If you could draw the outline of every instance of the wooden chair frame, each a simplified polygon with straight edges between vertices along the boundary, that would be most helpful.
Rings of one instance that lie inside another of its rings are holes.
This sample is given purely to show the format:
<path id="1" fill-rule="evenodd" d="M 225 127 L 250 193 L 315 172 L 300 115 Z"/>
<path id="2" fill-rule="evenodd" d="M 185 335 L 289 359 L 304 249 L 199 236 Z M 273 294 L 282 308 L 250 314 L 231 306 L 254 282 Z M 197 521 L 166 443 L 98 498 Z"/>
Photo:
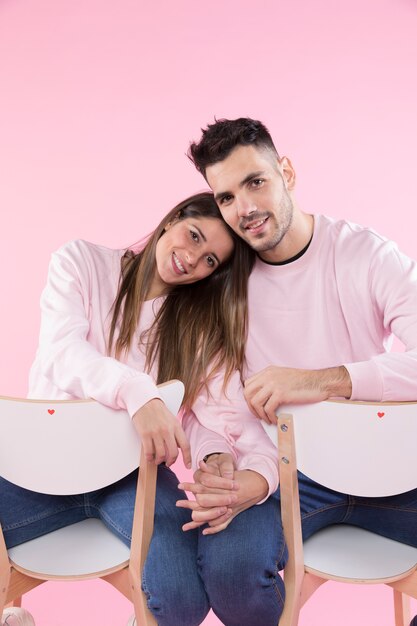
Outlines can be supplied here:
<path id="1" fill-rule="evenodd" d="M 139 472 L 135 508 L 135 512 L 132 533 L 131 556 L 129 561 L 109 571 L 95 572 L 85 576 L 69 577 L 49 577 L 41 578 L 39 573 L 23 570 L 10 561 L 0 525 L 0 615 L 7 605 L 20 606 L 23 595 L 48 580 L 83 580 L 95 578 L 101 579 L 111 584 L 129 600 L 133 603 L 135 615 L 139 626 L 156 626 L 157 622 L 147 607 L 146 599 L 141 588 L 141 577 L 153 531 L 153 527 L 157 466 L 152 463 L 143 463 Z"/>
<path id="2" fill-rule="evenodd" d="M 407 571 L 388 579 L 359 580 L 350 578 L 346 579 L 329 575 L 306 566 L 304 562 L 303 545 L 297 471 L 297 465 L 293 415 L 289 412 L 292 407 L 286 407 L 287 413 L 278 413 L 278 438 L 280 485 L 281 493 L 281 510 L 284 535 L 288 547 L 289 557 L 284 572 L 284 577 L 286 596 L 284 609 L 279 622 L 279 626 L 297 626 L 298 622 L 300 609 L 320 586 L 329 580 L 336 580 L 340 582 L 359 583 L 384 583 L 393 588 L 395 622 L 395 626 L 408 626 L 410 619 L 409 597 L 417 598 L 417 563 Z M 385 403 L 374 406 L 383 407 Z"/>
<path id="3" fill-rule="evenodd" d="M 138 476 L 130 554 L 130 559 L 106 570 L 96 571 L 83 575 L 55 576 L 37 571 L 32 571 L 21 567 L 12 561 L 9 557 L 0 524 L 0 616 L 6 606 L 20 606 L 22 595 L 39 585 L 50 580 L 80 580 L 100 578 L 113 586 L 133 603 L 138 626 L 156 626 L 157 622 L 147 606 L 146 598 L 141 588 L 141 581 L 143 569 L 153 532 L 157 470 L 157 466 L 153 463 L 145 461 L 141 463 Z M 44 402 L 45 406 L 60 404 L 76 403 L 80 401 L 29 401 L 22 402 Z M 137 468 L 140 458 L 145 459 L 143 448 L 138 442 Z M 177 381 L 177 396 L 179 384 L 182 393 L 183 385 Z M 172 402 L 177 403 L 178 397 Z M 168 406 L 173 410 L 168 401 Z M 81 401 L 87 403 L 92 401 Z"/>

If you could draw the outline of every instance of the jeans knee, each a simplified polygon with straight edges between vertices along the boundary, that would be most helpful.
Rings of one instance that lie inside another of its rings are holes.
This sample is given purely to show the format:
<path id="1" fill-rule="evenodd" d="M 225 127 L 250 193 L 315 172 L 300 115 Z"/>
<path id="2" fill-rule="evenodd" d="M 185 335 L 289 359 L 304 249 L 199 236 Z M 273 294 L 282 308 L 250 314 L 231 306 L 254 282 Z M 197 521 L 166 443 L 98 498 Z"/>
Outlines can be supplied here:
<path id="1" fill-rule="evenodd" d="M 176 581 L 166 579 L 151 585 L 143 578 L 142 587 L 147 599 L 147 606 L 154 616 L 159 626 L 197 626 L 203 622 L 210 609 L 207 596 L 200 580 L 197 578 L 194 585 L 190 580 Z"/>

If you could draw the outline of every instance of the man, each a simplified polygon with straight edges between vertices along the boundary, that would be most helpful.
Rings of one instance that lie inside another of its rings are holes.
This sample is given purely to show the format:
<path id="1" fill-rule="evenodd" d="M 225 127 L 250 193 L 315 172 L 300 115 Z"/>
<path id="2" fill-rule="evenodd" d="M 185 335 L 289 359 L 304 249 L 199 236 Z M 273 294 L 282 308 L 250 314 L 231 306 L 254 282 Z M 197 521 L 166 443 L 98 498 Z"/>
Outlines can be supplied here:
<path id="1" fill-rule="evenodd" d="M 220 381 L 212 382 L 212 397 L 202 397 L 193 409 L 199 423 L 210 429 L 210 435 L 204 436 L 193 415 L 188 416 L 186 425 L 200 469 L 195 475 L 196 483 L 184 486 L 196 495 L 196 502 L 178 504 L 192 510 L 193 520 L 185 529 L 207 524 L 200 537 L 199 558 L 200 570 L 214 611 L 227 626 L 276 625 L 283 607 L 283 585 L 278 573 L 286 559 L 279 514 L 279 495 L 270 466 L 252 459 L 245 423 L 255 427 L 242 398 L 258 419 L 273 422 L 279 404 L 314 402 L 336 397 L 373 401 L 417 400 L 417 265 L 398 251 L 396 246 L 371 230 L 352 224 L 302 212 L 294 197 L 295 173 L 289 158 L 279 156 L 267 129 L 258 121 L 244 118 L 218 121 L 204 130 L 201 141 L 191 145 L 189 156 L 212 189 L 224 219 L 259 255 L 249 282 L 249 321 L 244 388 L 240 388 L 238 377 L 222 395 Z M 378 499 L 356 498 L 325 489 L 301 475 L 300 494 L 304 538 L 329 524 L 345 522 L 358 525 L 417 547 L 417 490 L 391 498 Z M 252 437 L 252 456 L 264 452 L 269 463 L 271 453 L 261 434 L 259 440 Z M 405 353 L 387 353 L 392 333 L 405 344 Z M 203 450 L 206 462 L 201 462 Z"/>

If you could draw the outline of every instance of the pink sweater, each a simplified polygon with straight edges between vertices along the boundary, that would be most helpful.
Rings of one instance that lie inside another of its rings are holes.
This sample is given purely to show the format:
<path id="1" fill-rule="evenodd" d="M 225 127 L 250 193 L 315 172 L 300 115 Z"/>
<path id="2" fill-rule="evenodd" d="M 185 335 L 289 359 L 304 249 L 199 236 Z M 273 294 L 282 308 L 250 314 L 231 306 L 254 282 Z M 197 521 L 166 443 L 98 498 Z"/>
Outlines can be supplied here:
<path id="1" fill-rule="evenodd" d="M 258 259 L 250 279 L 249 290 L 249 333 L 247 347 L 247 377 L 272 364 L 303 369 L 316 369 L 345 365 L 352 379 L 352 399 L 374 401 L 417 400 L 417 264 L 400 253 L 395 245 L 371 230 L 345 221 L 336 221 L 323 216 L 316 216 L 313 238 L 306 254 L 287 265 L 269 265 Z M 221 392 L 222 379 L 219 375 L 211 386 L 212 397 L 201 396 L 193 407 L 194 411 L 184 418 L 184 424 L 192 443 L 194 464 L 211 451 L 228 451 L 233 454 L 239 469 L 253 469 L 260 472 L 268 481 L 270 494 L 277 488 L 276 452 L 259 421 L 248 411 L 237 374 L 229 386 L 226 398 Z M 405 353 L 388 353 L 393 333 L 405 346 Z M 206 432 L 196 425 L 196 415 L 199 423 L 206 427 Z"/>
<path id="2" fill-rule="evenodd" d="M 160 397 L 152 377 L 144 373 L 145 355 L 138 345 L 133 345 L 124 363 L 106 355 L 106 343 L 111 316 L 110 311 L 117 293 L 123 250 L 112 250 L 77 239 L 66 244 L 52 255 L 47 282 L 41 298 L 41 324 L 39 346 L 29 379 L 29 397 L 51 399 L 92 398 L 114 408 L 126 409 L 131 416 L 150 399 Z M 158 307 L 161 299 L 145 302 L 142 309 L 137 336 L 151 325 L 154 318 L 154 309 Z"/>

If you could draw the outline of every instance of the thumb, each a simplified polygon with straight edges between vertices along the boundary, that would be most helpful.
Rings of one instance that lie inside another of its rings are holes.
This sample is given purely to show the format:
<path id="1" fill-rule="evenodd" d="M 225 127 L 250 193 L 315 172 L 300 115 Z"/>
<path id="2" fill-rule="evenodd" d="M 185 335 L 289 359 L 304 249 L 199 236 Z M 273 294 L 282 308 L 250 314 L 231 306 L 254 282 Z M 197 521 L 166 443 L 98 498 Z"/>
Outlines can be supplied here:
<path id="1" fill-rule="evenodd" d="M 226 478 L 233 480 L 234 474 L 234 466 L 232 457 L 228 454 L 224 454 L 219 461 L 219 469 L 221 477 Z"/>

